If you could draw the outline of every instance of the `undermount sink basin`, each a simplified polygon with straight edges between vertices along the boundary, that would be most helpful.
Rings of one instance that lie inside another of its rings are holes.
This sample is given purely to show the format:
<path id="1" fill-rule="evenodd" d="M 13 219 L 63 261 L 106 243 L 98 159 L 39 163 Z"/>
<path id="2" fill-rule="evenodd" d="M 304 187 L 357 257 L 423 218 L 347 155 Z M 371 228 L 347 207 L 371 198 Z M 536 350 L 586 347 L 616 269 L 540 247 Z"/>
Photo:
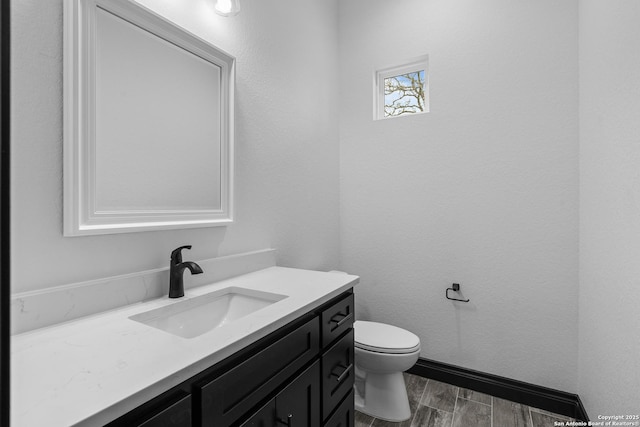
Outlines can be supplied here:
<path id="1" fill-rule="evenodd" d="M 231 287 L 200 296 L 188 299 L 166 306 L 131 316 L 130 319 L 184 338 L 193 338 L 255 312 L 287 297 L 283 295 L 237 287 Z"/>

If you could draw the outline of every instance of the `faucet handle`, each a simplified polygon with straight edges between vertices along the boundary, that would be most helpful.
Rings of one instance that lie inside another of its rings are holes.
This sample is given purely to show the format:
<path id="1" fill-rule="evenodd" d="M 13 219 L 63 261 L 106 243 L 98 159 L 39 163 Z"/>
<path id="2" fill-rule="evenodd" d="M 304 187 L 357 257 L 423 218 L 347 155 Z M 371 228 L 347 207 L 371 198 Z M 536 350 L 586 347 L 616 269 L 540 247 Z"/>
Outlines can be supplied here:
<path id="1" fill-rule="evenodd" d="M 190 245 L 185 245 L 174 249 L 171 253 L 171 262 L 175 264 L 181 263 L 182 261 L 182 255 L 181 251 L 184 249 L 189 249 L 189 250 L 193 247 Z"/>

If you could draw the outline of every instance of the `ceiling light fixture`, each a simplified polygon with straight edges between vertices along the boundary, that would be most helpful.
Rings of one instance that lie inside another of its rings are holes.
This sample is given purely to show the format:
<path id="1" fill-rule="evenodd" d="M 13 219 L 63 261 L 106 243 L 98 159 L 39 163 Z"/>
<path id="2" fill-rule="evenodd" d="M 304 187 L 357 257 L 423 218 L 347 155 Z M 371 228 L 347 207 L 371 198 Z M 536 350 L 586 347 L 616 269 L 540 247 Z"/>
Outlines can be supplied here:
<path id="1" fill-rule="evenodd" d="M 240 0 L 216 0 L 215 9 L 216 13 L 222 16 L 228 17 L 229 16 L 233 16 L 238 14 L 240 10 Z"/>

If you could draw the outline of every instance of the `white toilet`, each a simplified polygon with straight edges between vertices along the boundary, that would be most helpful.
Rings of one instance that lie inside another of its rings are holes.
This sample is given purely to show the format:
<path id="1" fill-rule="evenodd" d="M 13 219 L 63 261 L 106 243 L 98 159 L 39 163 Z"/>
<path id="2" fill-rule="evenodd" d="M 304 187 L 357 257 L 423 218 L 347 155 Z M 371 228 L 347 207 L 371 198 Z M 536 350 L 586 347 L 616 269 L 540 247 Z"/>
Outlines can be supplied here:
<path id="1" fill-rule="evenodd" d="M 418 359 L 420 351 L 420 340 L 416 335 L 401 328 L 381 323 L 366 321 L 354 321 L 355 339 L 355 409 L 376 418 L 394 422 L 404 421 L 410 418 L 411 414 L 404 379 L 402 372 L 413 366 Z"/>

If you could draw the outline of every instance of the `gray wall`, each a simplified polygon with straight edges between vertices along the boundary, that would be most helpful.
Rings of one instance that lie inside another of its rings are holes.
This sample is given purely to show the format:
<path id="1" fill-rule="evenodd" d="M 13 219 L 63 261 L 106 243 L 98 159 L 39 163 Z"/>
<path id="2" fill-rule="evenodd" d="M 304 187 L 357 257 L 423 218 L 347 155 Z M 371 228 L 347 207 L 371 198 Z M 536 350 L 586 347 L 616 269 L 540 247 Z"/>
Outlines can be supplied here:
<path id="1" fill-rule="evenodd" d="M 166 266 L 170 250 L 182 244 L 193 244 L 193 250 L 186 256 L 195 260 L 271 247 L 277 248 L 279 265 L 316 269 L 329 269 L 337 267 L 339 252 L 339 180 L 337 112 L 333 107 L 337 92 L 337 1 L 289 0 L 278 3 L 297 19 L 262 1 L 247 2 L 241 14 L 227 19 L 214 14 L 210 0 L 190 0 L 189 8 L 182 2 L 147 0 L 139 2 L 237 57 L 236 132 L 236 224 L 226 227 L 70 238 L 62 238 L 62 0 L 13 0 L 12 5 L 12 167 L 13 171 L 12 224 L 12 252 L 13 292 L 21 292 Z"/>
<path id="2" fill-rule="evenodd" d="M 640 264 L 637 257 L 640 251 L 640 62 L 640 3 L 634 0 L 581 0 L 580 5 L 580 192 L 580 238 L 579 393 L 592 420 L 597 420 L 598 415 L 638 415 L 640 390 L 640 308 Z"/>
<path id="3" fill-rule="evenodd" d="M 363 276 L 357 291 L 359 317 L 392 323 L 415 332 L 421 339 L 423 357 L 569 391 L 576 391 L 578 320 L 578 1 L 448 0 L 340 0 L 340 70 L 341 208 L 342 270 Z M 374 68 L 429 53 L 432 112 L 421 116 L 372 121 L 372 80 Z M 445 288 L 454 282 L 460 283 L 468 305 L 445 300 Z"/>

